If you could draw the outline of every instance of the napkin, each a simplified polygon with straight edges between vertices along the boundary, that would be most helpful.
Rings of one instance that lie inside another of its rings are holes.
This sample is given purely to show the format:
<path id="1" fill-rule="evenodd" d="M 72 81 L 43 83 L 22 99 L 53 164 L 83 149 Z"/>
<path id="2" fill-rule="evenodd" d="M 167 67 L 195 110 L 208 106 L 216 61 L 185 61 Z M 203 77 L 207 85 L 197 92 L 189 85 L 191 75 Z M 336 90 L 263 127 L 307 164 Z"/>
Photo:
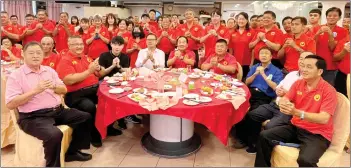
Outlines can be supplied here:
<path id="1" fill-rule="evenodd" d="M 174 97 L 171 100 L 169 97 L 165 96 L 166 97 L 150 98 L 144 99 L 139 101 L 139 105 L 144 108 L 150 111 L 154 111 L 160 109 L 165 110 L 177 104 L 178 104 L 179 99 L 178 99 Z"/>
<path id="2" fill-rule="evenodd" d="M 236 111 L 246 100 L 247 99 L 243 96 L 236 95 L 238 96 L 232 96 L 232 99 L 226 100 L 228 101 L 232 103 L 232 104 Z M 219 95 L 215 97 L 218 99 L 222 99 L 222 101 L 224 96 L 225 98 L 225 94 L 219 94 Z"/>

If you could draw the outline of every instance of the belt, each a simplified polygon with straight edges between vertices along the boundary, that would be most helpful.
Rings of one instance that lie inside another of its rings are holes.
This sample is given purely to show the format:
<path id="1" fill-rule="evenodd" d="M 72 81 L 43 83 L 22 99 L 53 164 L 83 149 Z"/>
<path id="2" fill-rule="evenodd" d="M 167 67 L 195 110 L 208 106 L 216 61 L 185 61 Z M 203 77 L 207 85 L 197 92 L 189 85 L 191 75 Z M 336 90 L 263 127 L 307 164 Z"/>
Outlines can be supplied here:
<path id="1" fill-rule="evenodd" d="M 80 91 L 85 90 L 97 87 L 100 85 L 98 84 L 96 84 L 94 85 L 82 88 L 77 91 Z"/>
<path id="2" fill-rule="evenodd" d="M 259 92 L 263 92 L 259 89 L 257 88 L 250 88 L 252 89 Z"/>
<path id="3" fill-rule="evenodd" d="M 61 110 L 63 107 L 61 103 L 60 105 L 54 106 L 56 107 L 42 109 L 31 112 L 32 113 L 43 113 L 48 112 Z"/>

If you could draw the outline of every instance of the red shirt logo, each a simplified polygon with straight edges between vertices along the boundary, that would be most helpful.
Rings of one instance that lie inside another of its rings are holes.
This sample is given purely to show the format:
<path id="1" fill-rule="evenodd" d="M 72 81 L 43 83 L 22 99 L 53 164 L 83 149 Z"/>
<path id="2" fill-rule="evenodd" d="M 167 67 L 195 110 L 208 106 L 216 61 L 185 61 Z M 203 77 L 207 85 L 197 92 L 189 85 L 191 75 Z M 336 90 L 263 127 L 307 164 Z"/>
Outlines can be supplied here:
<path id="1" fill-rule="evenodd" d="M 72 64 L 75 65 L 77 64 L 77 61 L 72 61 Z"/>
<path id="2" fill-rule="evenodd" d="M 197 31 L 198 31 L 198 30 L 197 26 L 194 30 Z"/>
<path id="3" fill-rule="evenodd" d="M 321 97 L 319 94 L 316 94 L 314 97 L 315 102 L 316 101 L 319 101 Z"/>
<path id="4" fill-rule="evenodd" d="M 303 47 L 305 46 L 305 43 L 304 42 L 300 42 L 300 46 Z"/>
<path id="5" fill-rule="evenodd" d="M 180 29 L 183 31 L 186 31 L 186 29 L 184 28 Z"/>
<path id="6" fill-rule="evenodd" d="M 247 33 L 247 36 L 251 36 L 251 33 Z"/>
<path id="7" fill-rule="evenodd" d="M 228 65 L 228 63 L 229 62 L 225 61 L 224 60 L 223 65 Z"/>
<path id="8" fill-rule="evenodd" d="M 50 67 L 54 67 L 54 63 L 52 61 L 49 65 Z"/>
<path id="9" fill-rule="evenodd" d="M 87 58 L 87 60 L 89 63 L 93 61 L 92 60 L 91 58 Z"/>
<path id="10" fill-rule="evenodd" d="M 275 35 L 275 32 L 271 32 L 271 35 Z"/>
<path id="11" fill-rule="evenodd" d="M 220 34 L 224 34 L 224 30 L 222 30 L 221 29 Z"/>

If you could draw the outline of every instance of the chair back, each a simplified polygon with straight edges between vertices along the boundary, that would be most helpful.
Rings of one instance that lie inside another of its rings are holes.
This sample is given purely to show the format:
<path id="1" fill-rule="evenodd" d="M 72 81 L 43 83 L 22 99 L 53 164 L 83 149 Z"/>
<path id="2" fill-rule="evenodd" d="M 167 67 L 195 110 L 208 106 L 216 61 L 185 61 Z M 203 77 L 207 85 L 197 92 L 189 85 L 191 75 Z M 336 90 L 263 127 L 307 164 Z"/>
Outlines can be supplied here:
<path id="1" fill-rule="evenodd" d="M 242 81 L 243 75 L 243 71 L 242 67 L 238 61 L 237 64 L 237 72 L 238 70 L 237 75 L 237 79 L 240 81 Z"/>

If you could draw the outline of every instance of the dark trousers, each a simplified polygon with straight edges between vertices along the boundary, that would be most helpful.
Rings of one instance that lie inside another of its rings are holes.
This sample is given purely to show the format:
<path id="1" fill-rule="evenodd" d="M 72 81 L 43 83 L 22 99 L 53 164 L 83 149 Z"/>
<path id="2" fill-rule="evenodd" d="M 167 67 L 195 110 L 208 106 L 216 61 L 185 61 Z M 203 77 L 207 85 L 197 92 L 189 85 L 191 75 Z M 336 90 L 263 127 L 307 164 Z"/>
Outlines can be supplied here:
<path id="1" fill-rule="evenodd" d="M 262 105 L 255 109 L 247 113 L 245 117 L 243 122 L 243 126 L 238 128 L 242 130 L 236 130 L 241 134 L 238 134 L 238 138 L 244 142 L 249 146 L 252 147 L 256 146 L 257 140 L 262 127 L 262 123 L 267 120 L 271 121 L 266 124 L 265 129 L 270 129 L 279 126 L 286 125 L 290 123 L 291 116 L 286 115 L 280 112 L 279 108 L 274 101 L 269 104 L 266 104 Z"/>
<path id="2" fill-rule="evenodd" d="M 336 75 L 335 82 L 335 87 L 337 91 L 343 94 L 347 97 L 347 92 L 346 85 L 347 75 L 340 71 L 338 71 Z"/>
<path id="3" fill-rule="evenodd" d="M 243 73 L 242 83 L 243 82 L 245 82 L 247 75 L 250 69 L 250 66 L 248 65 L 242 65 Z"/>
<path id="4" fill-rule="evenodd" d="M 272 59 L 271 62 L 273 65 L 280 69 L 283 69 L 284 67 L 280 60 L 278 59 Z M 261 63 L 260 62 L 260 60 L 254 59 L 254 63 L 253 64 Z"/>
<path id="5" fill-rule="evenodd" d="M 67 152 L 72 153 L 82 149 L 90 149 L 90 143 L 91 115 L 87 113 L 80 111 L 76 109 L 65 109 L 61 106 L 58 110 L 54 111 L 39 112 L 25 113 L 19 113 L 19 120 L 18 122 L 20 127 L 24 132 L 37 138 L 43 140 L 44 154 L 45 152 L 46 167 L 60 167 L 60 160 L 61 144 L 63 133 L 55 126 L 60 125 L 67 125 L 73 128 L 72 139 L 69 148 Z"/>
<path id="6" fill-rule="evenodd" d="M 324 153 L 330 145 L 330 141 L 329 141 L 322 136 L 318 134 L 313 134 L 310 132 L 300 128 L 295 127 L 291 124 L 285 125 L 262 131 L 260 134 L 257 145 L 257 152 L 254 167 L 272 167 L 270 162 L 271 158 L 271 154 L 275 145 L 271 141 L 274 140 L 279 141 L 287 143 L 298 143 L 301 145 L 299 155 L 297 161 L 299 167 L 317 167 L 317 164 L 320 158 Z"/>
<path id="7" fill-rule="evenodd" d="M 168 67 L 167 63 L 170 53 L 165 53 L 165 67 Z"/>
<path id="8" fill-rule="evenodd" d="M 322 77 L 322 78 L 326 81 L 331 85 L 334 87 L 335 85 L 335 80 L 337 71 L 335 70 L 327 70 L 323 72 Z M 345 83 L 346 85 L 346 80 Z"/>
<path id="9" fill-rule="evenodd" d="M 255 109 L 261 105 L 265 104 L 269 104 L 272 100 L 272 97 L 267 96 L 266 94 L 258 89 L 254 88 L 250 88 L 251 97 L 249 101 L 251 106 L 249 111 L 251 111 Z"/>
<path id="10" fill-rule="evenodd" d="M 195 60 L 194 69 L 196 68 L 200 68 L 202 67 L 198 67 L 199 59 L 198 50 L 193 50 L 193 51 L 195 54 Z"/>
<path id="11" fill-rule="evenodd" d="M 94 142 L 100 142 L 101 138 L 100 134 L 95 126 L 96 106 L 96 105 L 98 101 L 97 93 L 98 85 L 94 86 L 96 87 L 93 87 L 72 92 L 67 93 L 65 96 L 65 102 L 67 106 L 71 108 L 75 108 L 84 112 L 85 112 L 89 113 L 92 117 L 91 123 L 90 124 L 92 128 L 91 133 L 91 141 Z"/>

